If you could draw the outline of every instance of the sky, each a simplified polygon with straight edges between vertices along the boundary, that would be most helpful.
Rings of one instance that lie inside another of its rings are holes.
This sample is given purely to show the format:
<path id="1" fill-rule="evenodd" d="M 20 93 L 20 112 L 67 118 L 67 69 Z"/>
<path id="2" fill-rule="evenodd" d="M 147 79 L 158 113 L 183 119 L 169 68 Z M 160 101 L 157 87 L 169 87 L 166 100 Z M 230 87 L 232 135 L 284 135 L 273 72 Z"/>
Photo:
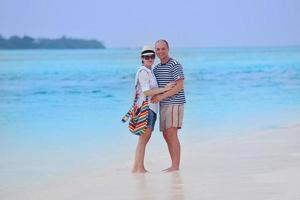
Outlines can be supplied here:
<path id="1" fill-rule="evenodd" d="M 64 35 L 68 37 L 88 39 L 96 39 L 103 42 L 107 48 L 133 48 L 142 46 L 146 44 L 152 44 L 158 39 L 167 39 L 172 47 L 229 47 L 260 46 L 300 46 L 300 0 L 228 0 L 224 1 L 210 0 L 153 0 L 149 1 L 133 0 L 120 1 L 114 0 L 21 0 L 0 0 L 0 34 L 6 38 L 16 34 L 20 36 L 27 35 L 39 38 L 58 38 Z"/>

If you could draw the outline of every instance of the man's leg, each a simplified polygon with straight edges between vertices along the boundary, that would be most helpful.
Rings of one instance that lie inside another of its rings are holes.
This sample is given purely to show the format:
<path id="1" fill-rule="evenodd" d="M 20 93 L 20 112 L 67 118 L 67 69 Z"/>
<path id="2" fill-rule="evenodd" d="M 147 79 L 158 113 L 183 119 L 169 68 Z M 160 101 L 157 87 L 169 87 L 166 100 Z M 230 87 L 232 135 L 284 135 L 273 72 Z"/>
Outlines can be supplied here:
<path id="1" fill-rule="evenodd" d="M 172 162 L 172 163 L 171 167 L 165 170 L 169 172 L 179 170 L 180 162 L 180 143 L 178 137 L 178 129 L 176 128 L 170 128 L 163 131 L 163 135 L 166 142 L 168 146 L 168 148 Z"/>

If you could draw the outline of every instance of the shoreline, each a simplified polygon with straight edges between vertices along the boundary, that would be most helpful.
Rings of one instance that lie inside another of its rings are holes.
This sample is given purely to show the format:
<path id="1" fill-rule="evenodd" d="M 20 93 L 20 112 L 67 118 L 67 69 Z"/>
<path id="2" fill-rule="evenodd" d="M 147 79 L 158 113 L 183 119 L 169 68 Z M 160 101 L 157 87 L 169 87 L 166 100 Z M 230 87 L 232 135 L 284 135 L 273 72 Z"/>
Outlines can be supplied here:
<path id="1" fill-rule="evenodd" d="M 144 174 L 130 174 L 131 163 L 121 163 L 123 166 L 114 166 L 104 169 L 89 169 L 60 177 L 51 177 L 47 183 L 36 184 L 23 187 L 1 188 L 0 199 L 12 200 L 25 199 L 63 199 L 93 199 L 97 198 L 108 199 L 224 199 L 260 200 L 271 199 L 295 199 L 300 198 L 300 193 L 297 189 L 297 185 L 300 185 L 300 176 L 298 172 L 300 167 L 300 149 L 299 140 L 300 124 L 295 124 L 262 131 L 251 134 L 236 136 L 222 136 L 192 143 L 183 143 L 181 171 L 172 173 L 164 173 L 160 171 L 169 165 L 169 156 L 165 148 L 160 154 L 161 149 L 149 149 L 146 158 L 145 164 L 150 173 Z"/>

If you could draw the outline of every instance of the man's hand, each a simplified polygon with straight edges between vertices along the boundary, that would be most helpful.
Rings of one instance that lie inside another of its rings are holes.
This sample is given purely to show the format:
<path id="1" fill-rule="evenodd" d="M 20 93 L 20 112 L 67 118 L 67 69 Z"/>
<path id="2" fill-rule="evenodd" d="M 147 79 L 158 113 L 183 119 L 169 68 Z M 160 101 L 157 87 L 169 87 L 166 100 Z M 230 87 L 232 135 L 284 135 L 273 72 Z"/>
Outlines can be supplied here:
<path id="1" fill-rule="evenodd" d="M 166 98 L 167 98 L 176 94 L 181 90 L 182 90 L 183 86 L 183 81 L 185 80 L 181 79 L 180 79 L 176 81 L 176 84 L 172 83 L 169 84 L 169 86 L 173 87 L 170 90 L 158 95 L 154 95 L 151 99 L 152 104 L 153 103 L 157 103 L 161 101 Z"/>
<path id="2" fill-rule="evenodd" d="M 156 103 L 160 102 L 163 98 L 162 99 L 162 95 L 156 95 L 152 97 L 151 100 L 152 103 Z"/>

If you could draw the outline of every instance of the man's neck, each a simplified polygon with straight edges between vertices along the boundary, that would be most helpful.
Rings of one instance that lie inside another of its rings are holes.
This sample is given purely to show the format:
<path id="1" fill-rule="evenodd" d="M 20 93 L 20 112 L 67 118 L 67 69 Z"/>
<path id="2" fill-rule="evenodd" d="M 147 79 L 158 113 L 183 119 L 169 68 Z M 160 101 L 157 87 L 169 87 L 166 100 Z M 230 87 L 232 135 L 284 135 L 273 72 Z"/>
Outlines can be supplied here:
<path id="1" fill-rule="evenodd" d="M 169 61 L 170 57 L 165 57 L 167 58 L 161 59 L 161 64 L 165 64 Z"/>

